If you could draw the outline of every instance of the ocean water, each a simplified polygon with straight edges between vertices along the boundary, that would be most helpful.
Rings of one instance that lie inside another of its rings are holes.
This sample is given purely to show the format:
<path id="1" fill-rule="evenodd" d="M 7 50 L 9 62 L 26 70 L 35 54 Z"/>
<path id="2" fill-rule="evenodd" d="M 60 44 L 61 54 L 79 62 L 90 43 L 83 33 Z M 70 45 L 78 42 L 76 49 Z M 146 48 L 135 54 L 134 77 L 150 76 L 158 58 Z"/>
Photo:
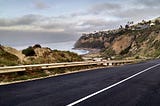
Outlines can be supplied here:
<path id="1" fill-rule="evenodd" d="M 61 42 L 55 43 L 51 43 L 39 44 L 43 47 L 48 47 L 52 49 L 53 50 L 57 49 L 58 50 L 69 51 L 74 52 L 80 55 L 86 54 L 90 52 L 86 50 L 77 50 L 73 49 L 74 47 L 75 41 L 69 41 L 67 42 Z M 33 45 L 29 45 L 19 46 L 11 46 L 17 49 L 18 50 L 22 50 L 30 46 L 33 46 L 34 44 Z"/>

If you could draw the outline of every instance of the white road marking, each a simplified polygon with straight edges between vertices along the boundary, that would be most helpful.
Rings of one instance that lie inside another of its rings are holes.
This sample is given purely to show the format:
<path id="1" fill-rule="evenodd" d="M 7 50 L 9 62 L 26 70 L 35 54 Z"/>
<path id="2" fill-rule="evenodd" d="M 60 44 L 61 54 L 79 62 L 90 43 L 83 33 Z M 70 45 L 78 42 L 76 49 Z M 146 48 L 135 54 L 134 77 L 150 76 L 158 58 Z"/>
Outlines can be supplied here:
<path id="1" fill-rule="evenodd" d="M 156 64 L 158 65 L 155 65 L 144 70 L 133 75 L 129 77 L 114 84 L 105 88 L 94 93 L 80 99 L 74 102 L 67 105 L 65 106 L 73 106 L 81 102 L 94 96 L 107 90 L 120 84 L 127 81 L 127 80 L 131 80 L 130 79 L 135 77 L 147 71 L 160 65 L 160 64 Z"/>

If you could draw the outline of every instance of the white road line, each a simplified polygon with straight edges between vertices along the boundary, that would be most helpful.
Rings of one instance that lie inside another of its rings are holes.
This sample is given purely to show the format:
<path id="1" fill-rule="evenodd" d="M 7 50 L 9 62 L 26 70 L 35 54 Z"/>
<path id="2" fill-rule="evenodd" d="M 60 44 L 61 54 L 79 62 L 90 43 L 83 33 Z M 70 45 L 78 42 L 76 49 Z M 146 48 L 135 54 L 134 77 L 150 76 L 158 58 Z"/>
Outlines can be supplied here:
<path id="1" fill-rule="evenodd" d="M 94 96 L 107 90 L 120 84 L 128 80 L 130 80 L 130 79 L 135 77 L 147 71 L 160 65 L 160 64 L 156 64 L 158 65 L 155 65 L 144 70 L 142 70 L 142 71 L 135 74 L 129 77 L 114 84 L 105 88 L 94 93 L 80 99 L 74 102 L 67 105 L 65 106 L 73 106 L 81 102 Z"/>

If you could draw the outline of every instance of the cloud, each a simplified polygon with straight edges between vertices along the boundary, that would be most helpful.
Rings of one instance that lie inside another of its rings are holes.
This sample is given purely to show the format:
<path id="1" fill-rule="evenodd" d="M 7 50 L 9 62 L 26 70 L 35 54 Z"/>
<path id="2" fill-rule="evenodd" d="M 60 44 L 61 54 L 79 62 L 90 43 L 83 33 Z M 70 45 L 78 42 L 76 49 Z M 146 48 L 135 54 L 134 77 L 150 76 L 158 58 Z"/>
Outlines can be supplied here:
<path id="1" fill-rule="evenodd" d="M 151 8 L 159 7 L 160 5 L 160 0 L 135 0 L 134 3 L 134 4 L 139 5 L 141 5 L 145 7 L 153 7 Z"/>
<path id="2" fill-rule="evenodd" d="M 46 3 L 41 1 L 38 1 L 34 2 L 34 7 L 37 9 L 45 9 L 51 7 Z"/>
<path id="3" fill-rule="evenodd" d="M 79 12 L 71 13 L 70 16 L 73 17 L 85 16 L 91 13 L 88 11 L 86 12 Z"/>
<path id="4" fill-rule="evenodd" d="M 50 17 L 38 15 L 30 14 L 20 17 L 9 19 L 0 19 L 0 29 L 3 30 L 17 30 L 15 31 L 21 30 L 30 32 L 33 31 L 37 32 L 38 31 L 42 32 L 63 33 L 66 31 L 70 33 L 70 34 L 74 33 L 74 34 L 83 32 L 106 29 L 118 28 L 119 26 L 120 25 L 125 23 L 128 21 L 140 21 L 143 19 L 148 19 L 153 18 L 160 14 L 160 10 L 159 12 L 160 7 L 156 6 L 159 2 L 159 0 L 154 0 L 156 1 L 149 6 L 147 5 L 152 2 L 150 1 L 152 0 L 129 0 L 126 2 L 122 1 L 123 2 L 109 2 L 93 4 L 89 7 L 83 10 L 75 11 L 71 13 L 66 14 L 62 14 L 55 16 L 50 16 Z M 37 1 L 36 3 L 35 1 L 35 6 L 39 8 L 40 9 L 44 9 L 48 6 L 45 2 Z M 137 5 L 134 4 L 137 3 Z"/>
<path id="5" fill-rule="evenodd" d="M 72 17 L 80 17 L 90 15 L 96 15 L 105 14 L 103 13 L 109 14 L 115 11 L 117 11 L 123 9 L 122 6 L 122 4 L 120 3 L 110 3 L 104 2 L 106 3 L 99 3 L 92 5 L 90 5 L 89 9 L 88 7 L 86 11 L 81 11 L 75 12 L 69 15 Z"/>
<path id="6" fill-rule="evenodd" d="M 39 44 L 50 43 L 64 42 L 71 41 L 75 41 L 73 40 L 77 39 L 76 35 L 73 35 L 76 33 L 62 32 L 42 32 L 36 31 L 38 32 L 32 31 L 25 31 L 9 30 L 10 31 L 6 30 L 0 30 L 0 39 L 1 37 L 0 41 L 2 45 L 3 44 L 13 46 L 17 45 L 21 46 L 24 45 L 31 45 L 39 43 Z"/>
<path id="7" fill-rule="evenodd" d="M 116 11 L 111 14 L 115 17 L 117 17 L 122 20 L 124 19 L 128 19 L 128 21 L 130 20 L 135 21 L 137 22 L 142 20 L 144 19 L 146 20 L 154 18 L 159 16 L 160 12 L 159 9 L 160 11 L 160 7 L 159 7 L 155 5 L 154 6 L 152 2 L 151 5 L 146 5 L 148 4 L 150 0 L 146 0 L 145 2 L 145 0 L 141 2 L 135 6 L 135 4 L 133 3 L 140 1 L 138 0 L 134 2 L 133 2 L 129 5 L 127 6 L 131 7 L 127 9 L 123 9 L 118 11 Z M 157 3 L 159 3 L 158 1 Z"/>
<path id="8" fill-rule="evenodd" d="M 89 12 L 96 14 L 98 14 L 104 12 L 110 12 L 115 11 L 121 9 L 122 9 L 121 5 L 116 3 L 99 3 L 101 4 L 96 4 L 90 7 Z"/>
<path id="9" fill-rule="evenodd" d="M 76 22 L 75 22 L 71 20 L 70 21 L 68 19 L 70 18 L 71 19 L 71 17 L 62 16 L 50 17 L 45 17 L 45 16 L 29 14 L 30 15 L 21 16 L 23 17 L 18 17 L 11 19 L 0 19 L 0 29 L 3 30 L 16 30 L 16 31 L 20 30 L 25 31 L 29 31 L 27 32 L 33 31 L 38 32 L 36 31 L 45 32 L 61 32 L 68 31 L 68 29 L 70 29 L 75 26 L 76 26 Z"/>
<path id="10" fill-rule="evenodd" d="M 149 9 L 130 9 L 123 11 L 121 11 L 114 13 L 114 15 L 119 17 L 122 18 L 131 18 L 131 17 L 135 19 L 140 19 L 141 17 L 144 18 L 148 18 L 154 16 L 156 16 L 158 14 L 160 14 L 160 13 L 159 9 L 151 9 L 147 8 Z"/>
<path id="11" fill-rule="evenodd" d="M 48 29 L 62 29 L 66 28 L 70 26 L 72 26 L 73 23 L 69 23 L 65 22 L 64 23 L 60 22 L 56 22 L 48 21 L 51 23 L 44 24 L 40 26 L 41 28 Z"/>
<path id="12" fill-rule="evenodd" d="M 29 14 L 30 15 L 25 15 L 21 17 L 12 19 L 2 19 L 1 17 L 0 22 L 0 26 L 3 27 L 3 26 L 6 27 L 13 26 L 26 25 L 30 25 L 34 23 L 35 22 L 40 19 L 40 16 Z"/>
<path id="13" fill-rule="evenodd" d="M 115 20 L 106 20 L 102 18 L 95 18 L 93 19 L 81 20 L 82 22 L 76 26 L 74 30 L 77 30 L 75 31 L 81 34 L 87 32 L 99 31 L 104 30 L 114 29 L 119 27 L 123 22 L 124 24 L 124 19 L 123 21 Z"/>
<path id="14" fill-rule="evenodd" d="M 85 26 L 95 26 L 93 27 L 98 26 L 104 26 L 106 23 L 107 22 L 103 19 L 89 19 L 87 20 L 86 20 L 80 25 Z"/>

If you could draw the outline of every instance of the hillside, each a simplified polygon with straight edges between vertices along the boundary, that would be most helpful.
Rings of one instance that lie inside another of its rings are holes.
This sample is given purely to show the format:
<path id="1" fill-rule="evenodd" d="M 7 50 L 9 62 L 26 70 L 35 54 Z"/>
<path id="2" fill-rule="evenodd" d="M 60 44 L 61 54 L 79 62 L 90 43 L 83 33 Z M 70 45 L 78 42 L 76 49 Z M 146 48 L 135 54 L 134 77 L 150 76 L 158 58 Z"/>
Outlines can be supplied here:
<path id="1" fill-rule="evenodd" d="M 80 57 L 78 54 L 71 52 L 67 51 L 51 50 L 50 48 L 46 47 L 41 47 L 40 45 L 36 45 L 32 47 L 28 47 L 28 48 L 23 50 L 22 53 L 25 54 L 24 63 L 27 64 L 33 64 L 46 63 L 50 63 L 65 62 L 81 61 L 82 61 L 81 55 Z"/>
<path id="2" fill-rule="evenodd" d="M 160 17 L 154 20 L 148 21 L 144 21 L 140 23 L 123 28 L 120 28 L 116 30 L 103 31 L 95 32 L 96 33 L 83 34 L 83 36 L 76 42 L 75 47 L 75 48 L 86 49 L 101 49 L 101 56 L 104 57 L 109 58 L 107 57 L 122 58 L 127 57 L 144 58 L 148 58 L 148 57 L 152 58 L 159 57 L 160 55 Z"/>
<path id="3" fill-rule="evenodd" d="M 17 56 L 10 53 L 4 50 L 4 47 L 0 45 L 0 66 L 11 65 L 16 65 L 20 63 L 20 61 L 18 57 Z"/>
<path id="4" fill-rule="evenodd" d="M 51 49 L 46 47 L 42 47 L 39 45 L 34 45 L 36 46 L 31 46 L 21 51 L 19 51 L 11 47 L 1 46 L 0 47 L 0 66 L 9 66 L 13 65 L 28 64 L 37 64 L 50 63 L 65 62 L 82 61 L 82 60 L 81 56 L 80 56 L 75 53 L 67 51 L 51 50 Z"/>

